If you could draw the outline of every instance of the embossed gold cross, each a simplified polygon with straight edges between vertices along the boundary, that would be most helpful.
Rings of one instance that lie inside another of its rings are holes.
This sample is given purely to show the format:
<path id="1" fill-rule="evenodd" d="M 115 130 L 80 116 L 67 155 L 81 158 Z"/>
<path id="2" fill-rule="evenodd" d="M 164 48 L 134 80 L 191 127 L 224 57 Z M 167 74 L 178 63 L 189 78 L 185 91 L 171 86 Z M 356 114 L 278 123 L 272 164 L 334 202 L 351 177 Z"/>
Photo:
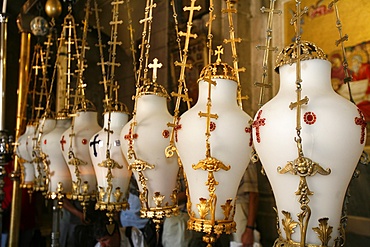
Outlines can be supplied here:
<path id="1" fill-rule="evenodd" d="M 149 64 L 148 67 L 152 69 L 153 69 L 153 73 L 152 78 L 153 82 L 156 82 L 157 78 L 157 71 L 159 67 L 160 69 L 163 65 L 162 63 L 158 63 L 158 59 L 156 58 L 154 58 L 153 61 L 153 63 Z"/>
<path id="2" fill-rule="evenodd" d="M 196 6 L 195 5 L 196 0 L 191 0 L 191 4 L 190 6 L 186 6 L 182 9 L 185 11 L 189 11 L 189 21 L 187 27 L 187 32 L 185 33 L 180 31 L 179 34 L 180 36 L 184 36 L 188 38 L 185 41 L 185 47 L 187 47 L 189 43 L 186 42 L 189 42 L 189 38 L 196 38 L 197 36 L 197 34 L 191 34 L 191 24 L 194 13 L 194 11 L 199 11 L 201 10 L 201 6 L 200 5 Z"/>
<path id="3" fill-rule="evenodd" d="M 166 149 L 166 156 L 171 157 L 176 149 L 174 143 L 176 123 L 179 115 L 179 108 L 182 100 L 187 103 L 188 110 L 190 107 L 191 98 L 188 95 L 188 91 L 186 87 L 185 78 L 185 72 L 186 68 L 191 68 L 192 66 L 191 64 L 187 64 L 188 50 L 190 42 L 190 38 L 196 38 L 197 35 L 191 33 L 192 26 L 192 22 L 194 11 L 198 11 L 201 10 L 201 6 L 195 6 L 196 0 L 191 0 L 191 5 L 182 9 L 185 11 L 189 11 L 186 34 L 185 32 L 178 32 L 178 37 L 184 36 L 185 37 L 183 53 L 180 57 L 181 61 L 180 62 L 176 61 L 174 66 L 180 66 L 180 73 L 178 81 L 178 88 L 177 93 L 173 92 L 171 93 L 172 97 L 177 97 L 176 99 L 174 115 L 173 122 L 166 124 L 173 129 L 171 131 L 170 141 L 170 145 Z"/>
<path id="4" fill-rule="evenodd" d="M 291 110 L 295 108 L 295 107 L 299 107 L 303 105 L 308 103 L 309 100 L 307 96 L 303 99 L 300 99 L 296 102 L 291 102 L 291 105 L 290 103 L 289 107 Z"/>
<path id="5" fill-rule="evenodd" d="M 299 36 L 300 33 L 300 27 L 302 16 L 308 12 L 308 7 L 306 7 L 302 10 L 301 11 L 300 4 L 301 6 L 301 1 L 296 0 L 297 12 L 295 13 L 290 21 L 290 23 L 292 26 L 295 22 L 296 27 L 296 31 Z"/>
<path id="6" fill-rule="evenodd" d="M 206 107 L 207 112 L 206 113 L 200 112 L 197 114 L 201 117 L 205 117 L 207 118 L 206 125 L 206 134 L 205 132 L 206 138 L 206 158 L 208 158 L 211 156 L 210 152 L 210 148 L 209 137 L 211 136 L 210 131 L 210 126 L 211 118 L 217 119 L 218 117 L 218 115 L 216 114 L 212 114 L 211 111 L 211 105 L 212 107 L 211 98 L 211 86 L 216 84 L 217 83 L 210 78 L 204 78 L 205 81 L 208 82 L 208 90 L 207 109 Z"/>
<path id="7" fill-rule="evenodd" d="M 337 6 L 337 2 L 340 0 L 333 0 L 333 1 L 329 3 L 328 8 L 330 9 L 334 7 L 334 9 L 336 16 L 336 26 L 338 30 L 340 38 L 335 42 L 336 46 L 341 45 L 341 49 L 343 56 L 343 65 L 345 76 L 344 81 L 347 85 L 349 93 L 350 101 L 354 103 L 355 103 L 353 97 L 352 98 L 351 88 L 349 82 L 351 82 L 352 78 L 349 72 L 348 67 L 348 62 L 346 57 L 346 53 L 344 45 L 344 41 L 348 41 L 348 36 L 347 34 L 343 35 L 342 30 L 342 24 L 340 20 L 338 7 Z"/>
<path id="8" fill-rule="evenodd" d="M 222 55 L 224 51 L 224 47 L 223 49 L 222 45 L 218 45 L 220 46 L 217 46 L 217 50 L 215 50 L 215 56 L 217 56 L 217 58 L 216 63 L 220 63 L 221 61 L 221 55 Z"/>
<path id="9" fill-rule="evenodd" d="M 152 14 L 153 8 L 156 8 L 157 7 L 156 3 L 153 3 L 153 0 L 151 0 L 151 3 L 146 7 L 145 12 L 145 18 L 139 21 L 140 24 L 144 23 L 148 23 L 147 22 L 152 20 Z"/>
<path id="10" fill-rule="evenodd" d="M 271 83 L 266 83 L 266 79 L 268 74 L 267 71 L 267 66 L 268 62 L 269 52 L 272 51 L 276 52 L 277 51 L 277 47 L 271 47 L 272 33 L 272 26 L 274 13 L 275 14 L 281 15 L 282 11 L 280 10 L 275 10 L 275 4 L 276 0 L 270 0 L 270 7 L 268 8 L 262 7 L 261 10 L 262 13 L 268 13 L 267 29 L 266 32 L 267 33 L 266 38 L 265 45 L 263 46 L 260 45 L 256 46 L 257 50 L 264 50 L 263 63 L 263 70 L 261 83 L 255 81 L 255 85 L 261 88 L 260 90 L 259 101 L 259 106 L 263 106 L 263 101 L 265 90 L 265 88 L 269 88 L 271 87 Z"/>

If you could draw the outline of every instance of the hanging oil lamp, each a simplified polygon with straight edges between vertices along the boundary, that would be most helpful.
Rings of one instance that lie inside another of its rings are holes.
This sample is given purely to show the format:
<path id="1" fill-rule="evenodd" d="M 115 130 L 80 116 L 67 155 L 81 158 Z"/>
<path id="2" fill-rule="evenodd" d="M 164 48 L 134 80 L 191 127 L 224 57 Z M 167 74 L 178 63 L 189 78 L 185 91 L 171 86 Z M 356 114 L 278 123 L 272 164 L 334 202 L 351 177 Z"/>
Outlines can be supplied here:
<path id="1" fill-rule="evenodd" d="M 68 70 L 72 62 L 72 45 L 77 56 L 77 65 L 78 69 L 77 84 L 75 91 L 72 114 L 68 115 L 73 118 L 71 125 L 61 136 L 60 143 L 60 147 L 71 174 L 72 180 L 72 187 L 71 198 L 80 202 L 83 208 L 84 215 L 86 212 L 86 207 L 90 200 L 94 200 L 96 195 L 96 177 L 95 173 L 89 152 L 89 141 L 93 135 L 101 129 L 97 121 L 97 112 L 95 107 L 92 102 L 86 99 L 85 94 L 85 90 L 86 84 L 83 80 L 83 75 L 86 65 L 84 64 L 85 52 L 87 48 L 87 39 L 88 19 L 90 11 L 85 11 L 84 27 L 81 48 L 77 47 L 78 40 L 76 34 L 74 18 L 71 13 L 71 6 L 69 6 L 69 14 L 64 18 L 65 26 L 71 35 L 66 38 L 65 43 L 67 47 L 67 54 Z M 71 78 L 69 75 L 67 83 L 67 92 L 70 92 Z M 73 74 L 69 69 L 68 75 Z M 85 9 L 90 10 L 90 6 Z"/>
<path id="2" fill-rule="evenodd" d="M 366 133 L 366 123 L 361 112 L 354 104 L 335 93 L 331 85 L 331 65 L 323 51 L 313 43 L 301 40 L 297 31 L 296 41 L 281 51 L 277 59 L 276 69 L 280 77 L 280 88 L 278 94 L 268 102 L 257 112 L 253 124 L 253 143 L 272 187 L 276 201 L 278 216 L 278 231 L 279 237 L 273 246 L 342 246 L 343 238 L 343 227 L 341 223 L 342 207 L 347 187 L 364 148 Z M 301 10 L 300 1 L 297 1 L 297 11 L 291 22 L 296 22 L 296 29 L 300 30 L 300 17 L 307 9 Z"/>
<path id="3" fill-rule="evenodd" d="M 188 229 L 205 233 L 203 239 L 210 247 L 222 233 L 230 234 L 235 231 L 236 227 L 234 220 L 236 193 L 241 178 L 249 162 L 252 150 L 250 121 L 251 117 L 241 109 L 240 101 L 242 97 L 239 83 L 237 58 L 233 67 L 222 62 L 223 46 L 218 46 L 214 53 L 217 57 L 216 61 L 204 67 L 198 80 L 199 94 L 197 103 L 190 109 L 180 116 L 176 133 L 176 148 L 181 160 L 187 180 L 188 190 L 188 200 L 187 207 L 190 218 L 188 222 Z M 208 21 L 209 35 L 208 47 L 212 47 L 211 30 L 214 17 L 212 0 L 211 2 L 209 23 Z M 227 41 L 234 45 L 237 40 L 234 36 L 233 28 L 231 28 L 231 37 Z M 224 12 L 235 13 L 228 0 L 228 7 Z M 193 0 L 190 8 L 195 8 Z M 211 58 L 212 51 L 210 48 L 209 57 Z"/>
<path id="4" fill-rule="evenodd" d="M 97 201 L 95 207 L 96 210 L 106 210 L 111 223 L 114 212 L 119 212 L 128 208 L 127 197 L 127 193 L 132 172 L 128 168 L 128 163 L 121 151 L 121 131 L 123 127 L 128 121 L 128 111 L 126 106 L 118 101 L 118 86 L 115 80 L 115 69 L 120 65 L 116 60 L 116 52 L 117 46 L 120 42 L 117 40 L 118 24 L 123 23 L 118 19 L 119 13 L 119 8 L 123 1 L 112 1 L 112 10 L 111 33 L 109 62 L 104 62 L 103 46 L 101 40 L 100 21 L 96 2 L 94 9 L 96 19 L 98 34 L 98 45 L 100 53 L 100 63 L 102 71 L 103 79 L 102 83 L 104 87 L 104 123 L 103 128 L 93 135 L 90 141 L 90 156 L 96 173 L 98 190 L 97 195 Z M 114 231 L 114 225 L 110 224 L 107 228 L 110 233 Z M 109 66 L 107 75 L 105 63 Z"/>

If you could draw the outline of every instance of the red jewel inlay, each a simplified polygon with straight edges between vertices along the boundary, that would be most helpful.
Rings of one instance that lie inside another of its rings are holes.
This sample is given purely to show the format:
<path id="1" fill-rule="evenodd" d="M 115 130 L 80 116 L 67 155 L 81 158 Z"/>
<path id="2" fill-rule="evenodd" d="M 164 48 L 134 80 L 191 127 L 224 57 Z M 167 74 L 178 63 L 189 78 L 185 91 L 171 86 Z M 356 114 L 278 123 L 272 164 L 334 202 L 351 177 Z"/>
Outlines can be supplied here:
<path id="1" fill-rule="evenodd" d="M 168 138 L 170 136 L 170 132 L 167 130 L 163 130 L 162 135 L 164 138 Z"/>
<path id="2" fill-rule="evenodd" d="M 216 123 L 211 121 L 210 124 L 210 130 L 211 132 L 215 130 L 216 128 Z"/>
<path id="3" fill-rule="evenodd" d="M 66 142 L 65 138 L 64 140 L 64 135 L 63 135 L 61 140 L 60 141 L 61 146 L 62 150 L 63 152 L 64 150 L 64 145 Z"/>
<path id="4" fill-rule="evenodd" d="M 123 139 L 128 140 L 129 148 L 130 149 L 134 148 L 133 147 L 133 139 L 137 139 L 138 138 L 138 134 L 136 133 L 132 133 L 132 128 L 130 128 L 129 131 L 130 132 L 123 137 L 125 138 Z"/>
<path id="5" fill-rule="evenodd" d="M 44 142 L 45 146 L 47 144 L 47 140 L 45 138 Z"/>
<path id="6" fill-rule="evenodd" d="M 256 139 L 259 144 L 261 142 L 260 135 L 260 127 L 265 125 L 266 118 L 265 120 L 265 118 L 261 118 L 262 112 L 262 110 L 261 110 L 258 112 L 257 119 L 253 122 L 252 127 L 256 129 Z"/>
<path id="7" fill-rule="evenodd" d="M 82 144 L 85 145 L 87 144 L 87 140 L 86 139 L 82 139 Z"/>
<path id="8" fill-rule="evenodd" d="M 251 135 L 250 136 L 249 146 L 252 146 L 253 142 L 252 131 L 252 126 L 247 126 L 249 127 L 245 127 L 245 132 Z"/>
<path id="9" fill-rule="evenodd" d="M 182 127 L 183 126 L 179 123 L 181 118 L 180 117 L 176 120 L 176 124 L 174 128 L 175 134 L 175 141 L 178 142 L 178 138 L 177 131 L 181 129 Z"/>
<path id="10" fill-rule="evenodd" d="M 367 123 L 366 122 L 363 114 L 358 108 L 358 110 L 360 117 L 355 117 L 355 123 L 356 125 L 360 125 L 361 127 L 361 134 L 360 143 L 363 144 L 365 140 L 365 131 Z"/>
<path id="11" fill-rule="evenodd" d="M 306 124 L 311 125 L 315 123 L 317 118 L 315 114 L 312 112 L 306 112 L 304 115 L 304 120 Z"/>

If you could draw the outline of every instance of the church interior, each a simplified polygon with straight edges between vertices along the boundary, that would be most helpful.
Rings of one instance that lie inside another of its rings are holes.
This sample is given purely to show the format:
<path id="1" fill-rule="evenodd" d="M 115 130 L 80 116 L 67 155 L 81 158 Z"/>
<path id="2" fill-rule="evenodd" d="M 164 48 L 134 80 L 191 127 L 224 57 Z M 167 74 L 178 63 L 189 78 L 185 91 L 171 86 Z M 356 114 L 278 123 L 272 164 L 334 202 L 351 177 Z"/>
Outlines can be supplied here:
<path id="1" fill-rule="evenodd" d="M 340 246 L 357 247 L 370 245 L 370 167 L 368 157 L 370 150 L 369 126 L 370 116 L 370 2 L 366 0 L 84 0 L 2 0 L 0 54 L 1 66 L 0 70 L 1 88 L 0 151 L 1 246 L 71 246 L 60 241 L 67 210 L 73 215 L 72 204 L 77 203 L 82 214 L 77 225 L 89 226 L 95 223 L 87 218 L 91 212 L 104 212 L 112 225 L 121 213 L 135 208 L 130 200 L 132 178 L 135 182 L 140 217 L 153 222 L 156 242 L 145 246 L 178 246 L 165 241 L 166 221 L 184 213 L 187 220 L 182 222 L 189 232 L 201 233 L 200 244 L 181 244 L 181 246 L 277 246 L 298 247 Z M 256 170 L 255 184 L 258 201 L 252 225 L 245 223 L 254 232 L 254 245 L 221 245 L 222 235 L 231 235 L 238 230 L 236 207 L 242 177 L 248 166 Z M 32 228 L 33 238 L 38 238 L 38 244 L 22 245 L 23 228 Z M 77 246 L 95 246 L 96 236 L 86 235 Z M 115 231 L 106 224 L 108 233 Z"/>

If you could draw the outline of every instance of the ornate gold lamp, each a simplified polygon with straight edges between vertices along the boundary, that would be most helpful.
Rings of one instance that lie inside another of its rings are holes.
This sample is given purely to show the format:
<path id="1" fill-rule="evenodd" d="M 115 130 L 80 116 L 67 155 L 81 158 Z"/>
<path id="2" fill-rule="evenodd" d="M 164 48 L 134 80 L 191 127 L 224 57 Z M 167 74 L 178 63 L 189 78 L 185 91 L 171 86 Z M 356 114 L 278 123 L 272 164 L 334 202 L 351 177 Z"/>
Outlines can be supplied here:
<path id="1" fill-rule="evenodd" d="M 169 217 L 178 212 L 177 199 L 177 177 L 179 168 L 177 158 L 178 157 L 166 158 L 164 150 L 168 146 L 170 133 L 170 129 L 167 124 L 172 118 L 167 108 L 167 101 L 169 96 L 163 86 L 157 84 L 157 70 L 163 66 L 155 57 L 149 65 L 149 52 L 150 44 L 151 26 L 153 19 L 153 10 L 156 6 L 153 0 L 147 0 L 145 11 L 145 17 L 140 21 L 143 25 L 140 61 L 139 68 L 137 72 L 137 79 L 135 101 L 133 117 L 123 128 L 121 133 L 122 143 L 122 150 L 138 183 L 140 191 L 139 197 L 141 202 L 141 217 L 152 219 L 156 225 L 158 232 L 164 217 Z M 153 68 L 152 79 L 148 79 L 148 69 Z"/>
<path id="2" fill-rule="evenodd" d="M 215 61 L 204 67 L 198 80 L 199 88 L 199 95 L 197 103 L 178 118 L 176 128 L 174 128 L 175 136 L 175 149 L 179 154 L 184 170 L 187 181 L 187 188 L 188 202 L 187 206 L 190 217 L 188 224 L 189 229 L 205 233 L 203 239 L 210 247 L 222 233 L 231 234 L 236 228 L 234 219 L 236 193 L 241 178 L 249 162 L 252 153 L 251 130 L 250 124 L 251 118 L 242 109 L 241 99 L 242 101 L 239 73 L 245 69 L 239 68 L 236 48 L 236 44 L 242 40 L 235 37 L 232 15 L 236 10 L 230 1 L 226 1 L 227 7 L 221 11 L 227 14 L 230 28 L 230 37 L 223 42 L 231 45 L 232 57 L 234 58 L 232 67 L 222 61 L 223 48 L 220 44 L 214 52 L 212 48 L 212 23 L 215 17 L 213 1 L 210 1 L 210 9 L 208 25 L 208 35 L 209 61 Z M 190 11 L 185 46 L 189 37 L 193 37 L 191 33 L 191 19 L 193 11 L 200 10 L 200 6 L 195 6 L 195 0 L 192 0 L 190 6 L 183 9 Z M 181 63 L 185 67 L 187 47 L 185 47 Z M 180 86 L 183 78 L 181 73 L 179 82 Z M 212 53 L 216 56 L 215 60 L 211 58 Z"/>
<path id="3" fill-rule="evenodd" d="M 112 9 L 111 34 L 111 39 L 109 43 L 109 58 L 108 63 L 104 61 L 103 47 L 100 30 L 100 22 L 98 12 L 98 7 L 95 1 L 94 8 L 98 33 L 98 44 L 100 52 L 100 62 L 103 78 L 101 83 L 104 87 L 104 125 L 102 129 L 93 135 L 90 141 L 90 156 L 93 163 L 97 179 L 98 189 L 97 201 L 95 207 L 96 210 L 106 210 L 109 218 L 111 220 L 114 212 L 119 212 L 128 208 L 127 198 L 127 193 L 132 172 L 128 168 L 128 163 L 121 151 L 121 132 L 122 128 L 128 121 L 128 111 L 126 106 L 118 101 L 118 91 L 119 87 L 115 78 L 115 69 L 121 65 L 117 61 L 116 55 L 117 45 L 122 44 L 117 39 L 117 34 L 122 21 L 118 19 L 119 15 L 119 9 L 123 1 L 111 1 Z M 106 228 L 113 232 L 114 226 Z"/>
<path id="4" fill-rule="evenodd" d="M 85 90 L 86 84 L 83 80 L 83 73 L 86 66 L 84 62 L 85 54 L 87 47 L 86 39 L 88 26 L 88 21 L 90 13 L 89 1 L 87 1 L 84 23 L 83 35 L 81 41 L 81 49 L 78 45 L 78 39 L 76 33 L 76 29 L 75 20 L 72 14 L 72 8 L 69 4 L 69 12 L 64 21 L 63 27 L 66 31 L 67 35 L 62 37 L 61 41 L 67 48 L 67 94 L 66 99 L 68 103 L 72 96 L 74 97 L 72 114 L 69 115 L 72 119 L 71 126 L 61 135 L 60 146 L 64 158 L 68 165 L 72 178 L 72 187 L 71 198 L 80 202 L 83 208 L 85 214 L 88 201 L 95 199 L 96 191 L 96 178 L 95 173 L 89 152 L 89 141 L 94 134 L 98 132 L 101 128 L 98 124 L 97 119 L 97 112 L 95 107 L 85 96 Z M 77 80 L 75 90 L 75 95 L 70 95 L 72 84 L 72 78 L 73 72 L 71 71 L 73 56 L 74 51 L 77 58 Z"/>
<path id="5" fill-rule="evenodd" d="M 343 246 L 344 238 L 343 226 L 341 222 L 343 200 L 348 185 L 363 150 L 366 133 L 366 123 L 362 114 L 355 105 L 337 94 L 332 88 L 330 79 L 331 65 L 323 51 L 313 43 L 302 40 L 298 31 L 295 42 L 282 50 L 278 56 L 276 64 L 276 70 L 280 76 L 280 89 L 277 95 L 259 109 L 253 123 L 253 142 L 272 187 L 277 204 L 279 237 L 273 246 L 301 247 L 310 246 Z M 307 9 L 302 10 L 300 1 L 296 1 L 297 10 L 291 22 L 296 24 L 296 31 L 300 29 L 300 19 Z"/>

